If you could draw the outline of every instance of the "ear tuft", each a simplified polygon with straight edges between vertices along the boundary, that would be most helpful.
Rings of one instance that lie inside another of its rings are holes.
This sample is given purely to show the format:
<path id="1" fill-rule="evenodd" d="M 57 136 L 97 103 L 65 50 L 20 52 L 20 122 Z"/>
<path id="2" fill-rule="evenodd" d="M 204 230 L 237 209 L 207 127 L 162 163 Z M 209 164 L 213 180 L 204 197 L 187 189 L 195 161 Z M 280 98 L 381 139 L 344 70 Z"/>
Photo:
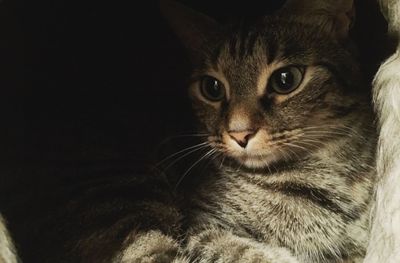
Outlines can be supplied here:
<path id="1" fill-rule="evenodd" d="M 343 39 L 347 38 L 350 29 L 354 22 L 355 16 L 354 0 L 288 0 L 281 10 L 280 13 L 289 13 L 297 16 L 301 16 L 309 20 L 319 24 L 328 32 L 338 39 Z"/>

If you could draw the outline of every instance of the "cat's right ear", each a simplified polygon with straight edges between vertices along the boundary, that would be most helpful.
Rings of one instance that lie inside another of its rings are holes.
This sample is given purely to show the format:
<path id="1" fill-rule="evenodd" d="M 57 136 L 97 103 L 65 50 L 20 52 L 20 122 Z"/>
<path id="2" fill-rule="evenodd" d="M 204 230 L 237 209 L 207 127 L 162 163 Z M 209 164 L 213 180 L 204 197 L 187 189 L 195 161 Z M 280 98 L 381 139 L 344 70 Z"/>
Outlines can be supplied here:
<path id="1" fill-rule="evenodd" d="M 161 0 L 160 3 L 161 12 L 184 45 L 189 52 L 192 60 L 197 60 L 198 58 L 204 50 L 206 42 L 212 41 L 219 33 L 220 26 L 216 21 L 205 15 L 195 11 L 175 1 L 169 0 Z"/>
<path id="2" fill-rule="evenodd" d="M 328 33 L 340 40 L 346 39 L 348 37 L 349 31 L 354 21 L 355 15 L 355 9 L 354 0 L 287 0 L 280 12 L 283 13 L 287 13 L 300 16 L 304 18 L 308 21 L 319 25 Z"/>

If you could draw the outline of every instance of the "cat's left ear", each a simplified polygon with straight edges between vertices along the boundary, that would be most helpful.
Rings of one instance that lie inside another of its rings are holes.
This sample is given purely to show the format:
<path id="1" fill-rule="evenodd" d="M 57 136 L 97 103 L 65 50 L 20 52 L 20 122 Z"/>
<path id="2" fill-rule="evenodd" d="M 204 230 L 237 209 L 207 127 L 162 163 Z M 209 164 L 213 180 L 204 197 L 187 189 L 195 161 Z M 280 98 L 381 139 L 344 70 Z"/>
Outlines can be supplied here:
<path id="1" fill-rule="evenodd" d="M 167 20 L 172 28 L 180 39 L 183 44 L 186 48 L 192 60 L 196 61 L 201 54 L 208 42 L 211 41 L 219 35 L 221 26 L 213 19 L 203 14 L 193 10 L 173 0 L 161 0 L 160 3 L 161 12 Z"/>
<path id="2" fill-rule="evenodd" d="M 318 24 L 326 31 L 333 36 L 340 40 L 346 39 L 353 24 L 355 19 L 355 11 L 354 0 L 288 0 L 280 11 L 283 13 L 288 13 L 300 16 L 314 23 L 314 22 Z"/>

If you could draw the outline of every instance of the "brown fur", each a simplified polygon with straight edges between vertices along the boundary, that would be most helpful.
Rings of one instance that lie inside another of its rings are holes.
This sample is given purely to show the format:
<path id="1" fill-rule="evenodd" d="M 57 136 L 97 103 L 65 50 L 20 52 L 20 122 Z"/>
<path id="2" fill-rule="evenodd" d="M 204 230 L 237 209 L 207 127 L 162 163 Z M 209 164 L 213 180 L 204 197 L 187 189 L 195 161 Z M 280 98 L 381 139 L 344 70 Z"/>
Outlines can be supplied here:
<path id="1" fill-rule="evenodd" d="M 195 70 L 190 87 L 190 93 L 200 124 L 200 132 L 208 134 L 207 139 L 210 149 L 203 157 L 215 160 L 215 170 L 209 168 L 188 198 L 187 230 L 184 253 L 192 260 L 199 262 L 331 262 L 358 261 L 364 256 L 368 238 L 368 219 L 371 203 L 371 194 L 375 180 L 374 157 L 376 139 L 368 96 L 363 95 L 363 82 L 346 36 L 350 23 L 343 21 L 352 6 L 343 0 L 343 10 L 338 5 L 332 12 L 314 2 L 313 10 L 307 9 L 307 17 L 297 9 L 290 14 L 295 5 L 288 4 L 279 14 L 251 24 L 241 23 L 235 26 L 222 27 L 216 24 L 210 28 L 211 20 L 207 19 L 204 27 L 200 22 L 202 17 L 191 11 L 171 3 L 164 8 L 172 24 L 192 55 Z M 283 95 L 274 93 L 268 84 L 275 69 L 292 65 L 301 65 L 305 69 L 302 83 L 296 91 Z M 218 79 L 225 90 L 225 98 L 219 101 L 210 101 L 200 92 L 203 78 L 207 75 Z M 245 149 L 232 140 L 232 135 L 239 132 L 251 132 L 252 136 Z M 196 29 L 194 34 L 190 34 L 192 26 Z M 261 83 L 266 83 L 263 90 Z"/>

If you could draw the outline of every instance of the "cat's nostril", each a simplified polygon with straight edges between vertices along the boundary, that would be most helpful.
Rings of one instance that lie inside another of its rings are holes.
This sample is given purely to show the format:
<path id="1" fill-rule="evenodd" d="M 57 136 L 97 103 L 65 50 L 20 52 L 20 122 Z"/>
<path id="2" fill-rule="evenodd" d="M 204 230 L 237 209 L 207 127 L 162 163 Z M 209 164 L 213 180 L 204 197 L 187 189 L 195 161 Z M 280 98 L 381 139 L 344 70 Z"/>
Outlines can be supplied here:
<path id="1" fill-rule="evenodd" d="M 248 131 L 233 132 L 229 132 L 230 137 L 234 140 L 243 148 L 245 148 L 247 145 L 250 139 L 254 136 L 256 132 L 252 130 L 246 130 Z"/>

